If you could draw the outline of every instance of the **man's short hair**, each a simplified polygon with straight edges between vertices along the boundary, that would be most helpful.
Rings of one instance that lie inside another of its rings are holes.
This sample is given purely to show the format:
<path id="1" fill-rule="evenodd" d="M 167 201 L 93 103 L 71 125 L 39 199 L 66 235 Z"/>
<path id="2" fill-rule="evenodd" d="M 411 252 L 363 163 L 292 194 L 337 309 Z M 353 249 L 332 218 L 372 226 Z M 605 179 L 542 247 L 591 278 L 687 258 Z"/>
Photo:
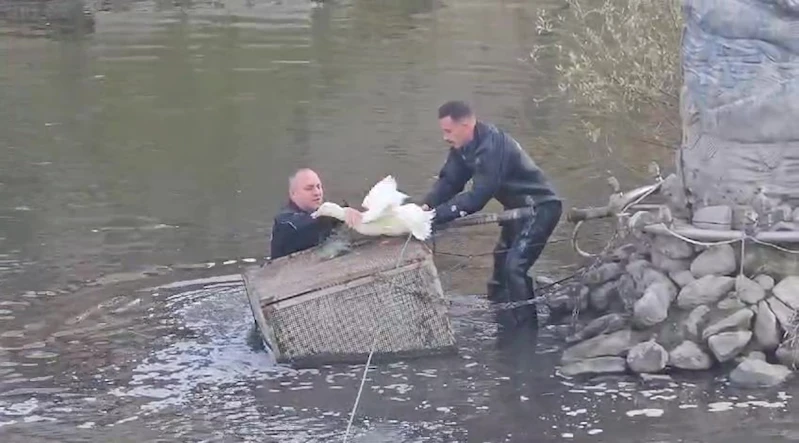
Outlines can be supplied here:
<path id="1" fill-rule="evenodd" d="M 299 175 L 305 172 L 316 172 L 310 168 L 304 167 L 305 168 L 300 168 L 295 171 L 289 178 L 288 182 L 290 191 L 293 188 L 296 180 Z"/>
<path id="2" fill-rule="evenodd" d="M 449 116 L 452 120 L 457 121 L 467 117 L 471 117 L 473 114 L 472 110 L 468 104 L 463 101 L 453 100 L 454 101 L 449 101 L 441 105 L 438 110 L 439 119 L 442 119 Z"/>

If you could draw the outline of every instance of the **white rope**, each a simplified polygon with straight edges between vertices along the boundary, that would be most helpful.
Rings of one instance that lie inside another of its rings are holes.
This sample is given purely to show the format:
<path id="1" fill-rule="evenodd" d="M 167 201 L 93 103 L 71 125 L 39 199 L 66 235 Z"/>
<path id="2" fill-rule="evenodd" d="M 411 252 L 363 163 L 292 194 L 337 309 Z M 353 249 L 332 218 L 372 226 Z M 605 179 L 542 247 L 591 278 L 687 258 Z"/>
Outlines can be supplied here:
<path id="1" fill-rule="evenodd" d="M 744 237 L 741 241 L 741 253 L 740 258 L 739 275 L 744 275 L 744 271 L 745 251 L 745 243 L 746 237 Z"/>
<path id="2" fill-rule="evenodd" d="M 794 250 L 788 249 L 772 243 L 763 241 L 753 237 L 749 238 L 754 242 L 766 246 L 791 254 L 799 254 L 799 250 Z"/>
<path id="3" fill-rule="evenodd" d="M 382 328 L 385 322 L 380 322 L 378 318 L 378 327 L 375 332 L 373 340 L 364 370 L 359 388 L 349 419 L 345 434 L 343 439 L 344 443 L 348 442 L 348 437 L 352 426 L 357 408 L 359 404 L 372 358 L 375 351 L 377 340 L 382 330 Z M 413 235 L 409 234 L 398 257 L 395 269 L 399 268 L 406 249 L 412 236 Z"/>
<path id="4" fill-rule="evenodd" d="M 720 241 L 714 242 L 704 242 L 691 239 L 680 234 L 663 225 L 664 229 L 671 235 L 679 239 L 684 241 L 695 245 L 707 247 L 718 246 L 727 244 L 731 244 L 747 239 L 746 234 L 742 234 L 741 238 Z"/>
<path id="5" fill-rule="evenodd" d="M 741 238 L 714 242 L 703 242 L 691 239 L 676 232 L 666 226 L 661 224 L 666 232 L 674 237 L 691 244 L 707 247 L 717 246 L 739 242 L 741 243 L 740 261 L 739 270 L 739 275 L 744 275 L 745 249 L 746 240 L 749 240 L 753 242 L 764 246 L 773 248 L 786 253 L 794 255 L 799 254 L 799 250 L 794 250 L 782 247 L 773 243 L 767 242 L 760 240 L 755 237 L 742 232 Z"/>

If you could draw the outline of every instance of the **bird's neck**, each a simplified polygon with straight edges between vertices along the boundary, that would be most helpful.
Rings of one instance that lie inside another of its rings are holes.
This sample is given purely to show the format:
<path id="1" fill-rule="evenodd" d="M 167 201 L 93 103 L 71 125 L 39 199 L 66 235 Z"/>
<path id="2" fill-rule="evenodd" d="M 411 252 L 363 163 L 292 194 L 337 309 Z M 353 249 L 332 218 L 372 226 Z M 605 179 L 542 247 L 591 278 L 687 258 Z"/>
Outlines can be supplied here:
<path id="1" fill-rule="evenodd" d="M 346 217 L 344 208 L 336 204 L 329 204 L 329 210 L 326 215 L 333 217 L 339 220 L 344 221 Z"/>

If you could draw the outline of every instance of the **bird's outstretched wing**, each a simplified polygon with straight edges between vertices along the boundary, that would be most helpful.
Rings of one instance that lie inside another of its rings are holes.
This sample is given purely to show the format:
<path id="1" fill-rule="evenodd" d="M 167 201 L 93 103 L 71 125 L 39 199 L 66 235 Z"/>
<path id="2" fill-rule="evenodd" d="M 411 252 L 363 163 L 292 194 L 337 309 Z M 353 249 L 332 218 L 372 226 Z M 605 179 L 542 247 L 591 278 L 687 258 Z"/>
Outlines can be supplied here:
<path id="1" fill-rule="evenodd" d="M 362 202 L 362 206 L 367 209 L 362 218 L 362 223 L 367 223 L 376 219 L 388 209 L 394 207 L 401 205 L 409 196 L 397 190 L 397 184 L 395 179 L 390 174 L 373 186 Z"/>

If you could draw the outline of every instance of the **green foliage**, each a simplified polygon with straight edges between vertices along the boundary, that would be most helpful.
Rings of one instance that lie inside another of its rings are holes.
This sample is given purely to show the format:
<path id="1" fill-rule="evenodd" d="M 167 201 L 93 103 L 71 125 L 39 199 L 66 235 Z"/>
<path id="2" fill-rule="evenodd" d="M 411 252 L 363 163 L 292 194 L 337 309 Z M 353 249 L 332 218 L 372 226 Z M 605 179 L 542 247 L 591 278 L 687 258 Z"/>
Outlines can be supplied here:
<path id="1" fill-rule="evenodd" d="M 680 64 L 680 41 L 682 29 L 681 0 L 564 0 L 569 6 L 555 12 L 540 12 L 535 28 L 540 35 L 557 34 L 557 43 L 553 44 L 558 61 L 559 88 L 577 108 L 588 136 L 596 142 L 603 132 L 635 138 L 660 145 L 672 147 L 678 144 L 680 135 L 679 110 L 679 89 L 682 82 Z M 541 46 L 530 54 L 535 59 Z"/>

